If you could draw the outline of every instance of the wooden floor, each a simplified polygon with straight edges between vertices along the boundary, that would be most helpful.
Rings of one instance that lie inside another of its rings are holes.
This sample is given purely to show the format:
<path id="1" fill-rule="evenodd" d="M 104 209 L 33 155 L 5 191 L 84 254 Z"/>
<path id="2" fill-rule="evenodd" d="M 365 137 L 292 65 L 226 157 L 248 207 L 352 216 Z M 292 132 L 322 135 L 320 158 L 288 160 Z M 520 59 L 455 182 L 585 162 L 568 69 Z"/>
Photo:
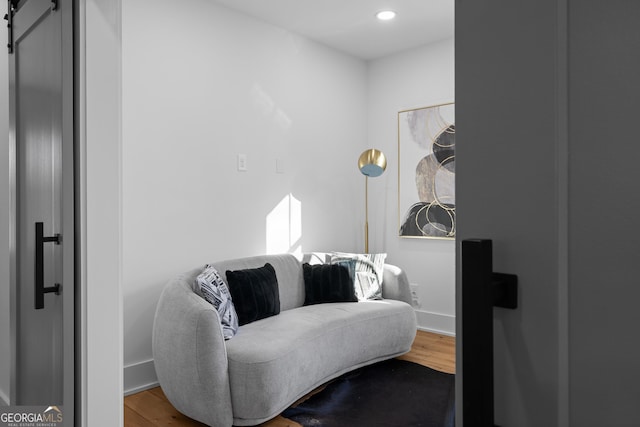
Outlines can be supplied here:
<path id="1" fill-rule="evenodd" d="M 124 402 L 124 427 L 161 427 L 204 426 L 204 424 L 192 420 L 178 412 L 168 401 L 160 387 L 158 387 L 125 397 Z M 422 331 L 418 331 L 416 338 L 409 353 L 398 358 L 421 364 L 448 373 L 455 373 L 455 338 Z M 279 416 L 261 425 L 263 427 L 299 427 L 299 424 Z"/>

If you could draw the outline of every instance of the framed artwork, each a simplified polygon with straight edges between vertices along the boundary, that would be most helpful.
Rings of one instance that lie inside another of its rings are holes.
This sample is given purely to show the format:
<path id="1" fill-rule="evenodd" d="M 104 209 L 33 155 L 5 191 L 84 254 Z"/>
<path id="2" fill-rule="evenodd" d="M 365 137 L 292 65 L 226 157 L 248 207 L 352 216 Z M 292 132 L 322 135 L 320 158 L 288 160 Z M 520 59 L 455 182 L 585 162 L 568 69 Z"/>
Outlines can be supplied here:
<path id="1" fill-rule="evenodd" d="M 422 108 L 402 111 L 398 112 L 398 192 L 399 214 L 399 236 L 410 238 L 425 238 L 454 239 L 456 231 L 455 198 L 455 111 L 454 102 Z"/>

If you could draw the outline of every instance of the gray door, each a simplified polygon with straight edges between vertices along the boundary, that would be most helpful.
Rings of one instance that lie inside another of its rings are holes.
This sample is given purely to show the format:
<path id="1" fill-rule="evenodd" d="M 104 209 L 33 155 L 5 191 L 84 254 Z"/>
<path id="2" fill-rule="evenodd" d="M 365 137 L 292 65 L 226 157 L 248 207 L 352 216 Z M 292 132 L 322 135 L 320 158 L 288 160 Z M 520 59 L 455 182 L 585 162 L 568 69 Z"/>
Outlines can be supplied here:
<path id="1" fill-rule="evenodd" d="M 10 55 L 10 142 L 13 154 L 11 171 L 14 182 L 12 190 L 12 331 L 14 343 L 12 369 L 11 405 L 42 405 L 64 407 L 65 425 L 73 425 L 74 327 L 74 221 L 73 188 L 73 81 L 71 4 L 67 1 L 27 0 L 14 5 L 12 15 L 13 44 Z"/>

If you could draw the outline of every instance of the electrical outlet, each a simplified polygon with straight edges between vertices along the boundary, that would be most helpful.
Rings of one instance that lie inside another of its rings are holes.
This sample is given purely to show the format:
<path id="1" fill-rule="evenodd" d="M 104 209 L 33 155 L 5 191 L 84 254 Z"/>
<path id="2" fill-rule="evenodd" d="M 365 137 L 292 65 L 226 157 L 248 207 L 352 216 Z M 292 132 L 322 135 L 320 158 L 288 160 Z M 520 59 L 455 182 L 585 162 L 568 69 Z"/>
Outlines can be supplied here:
<path id="1" fill-rule="evenodd" d="M 421 304 L 418 292 L 418 289 L 419 285 L 415 284 L 410 284 L 410 289 L 412 300 L 412 306 L 415 308 L 420 308 Z"/>

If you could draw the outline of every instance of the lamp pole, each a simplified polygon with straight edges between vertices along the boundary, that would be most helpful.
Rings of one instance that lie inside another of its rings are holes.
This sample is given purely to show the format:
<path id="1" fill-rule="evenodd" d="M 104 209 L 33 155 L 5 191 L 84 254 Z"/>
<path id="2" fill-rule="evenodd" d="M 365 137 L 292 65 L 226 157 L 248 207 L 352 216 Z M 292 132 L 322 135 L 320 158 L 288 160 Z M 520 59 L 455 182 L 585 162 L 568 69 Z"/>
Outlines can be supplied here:
<path id="1" fill-rule="evenodd" d="M 364 230 L 365 236 L 365 254 L 369 253 L 368 229 L 368 176 L 365 176 L 365 232 Z"/>
<path id="2" fill-rule="evenodd" d="M 372 149 L 368 149 L 361 154 L 358 160 L 358 167 L 362 174 L 365 175 L 365 249 L 365 253 L 369 253 L 368 234 L 368 177 L 376 177 L 382 174 L 386 168 L 387 163 L 386 158 L 380 150 Z"/>

